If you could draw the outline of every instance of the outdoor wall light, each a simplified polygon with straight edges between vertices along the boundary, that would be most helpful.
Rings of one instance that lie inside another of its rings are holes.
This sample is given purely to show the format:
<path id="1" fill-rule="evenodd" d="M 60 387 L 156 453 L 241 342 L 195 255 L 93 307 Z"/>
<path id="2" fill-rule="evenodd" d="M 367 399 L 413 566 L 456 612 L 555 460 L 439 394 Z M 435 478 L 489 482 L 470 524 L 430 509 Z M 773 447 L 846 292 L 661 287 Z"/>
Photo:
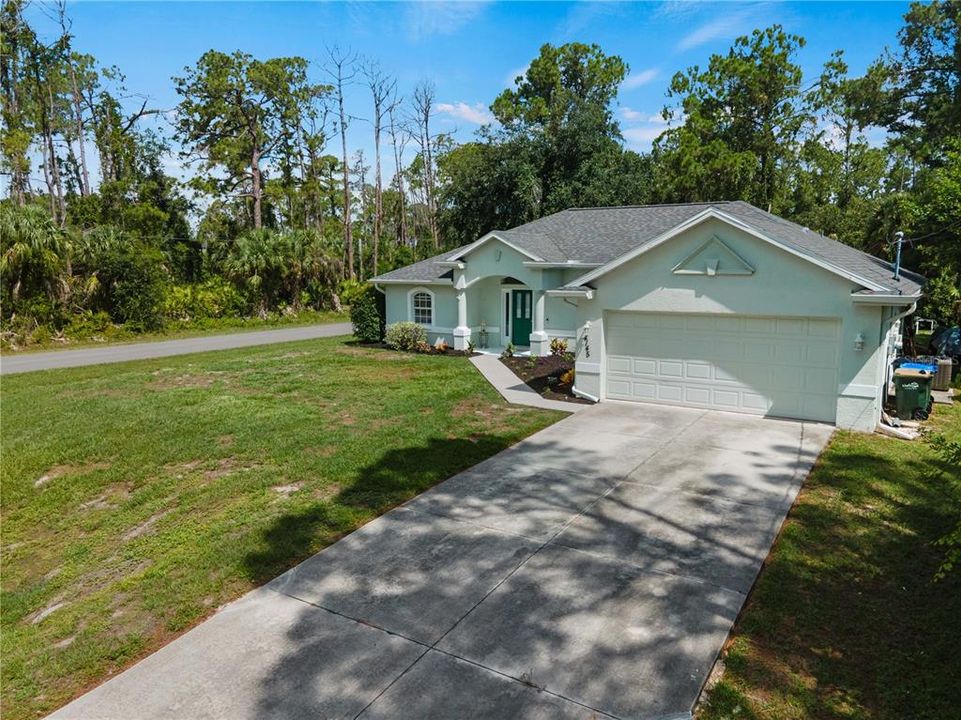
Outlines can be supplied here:
<path id="1" fill-rule="evenodd" d="M 863 332 L 859 332 L 854 340 L 854 350 L 859 352 L 864 350 L 865 340 Z"/>

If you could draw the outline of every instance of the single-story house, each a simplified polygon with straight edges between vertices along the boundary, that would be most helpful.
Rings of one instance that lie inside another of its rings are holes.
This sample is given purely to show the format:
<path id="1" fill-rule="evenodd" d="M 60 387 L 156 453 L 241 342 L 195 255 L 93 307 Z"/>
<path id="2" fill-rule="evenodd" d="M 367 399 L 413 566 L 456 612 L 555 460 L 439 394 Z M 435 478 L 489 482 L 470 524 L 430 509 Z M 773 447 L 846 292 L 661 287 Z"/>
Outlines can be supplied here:
<path id="1" fill-rule="evenodd" d="M 907 271 L 896 272 L 891 264 L 741 201 L 644 206 L 569 209 L 509 230 L 494 230 L 469 244 L 372 279 L 386 296 L 386 322 L 413 321 L 424 325 L 432 342 L 440 335 L 462 350 L 484 330 L 491 347 L 513 345 L 537 355 L 548 354 L 551 338 L 565 338 L 576 353 L 575 390 L 585 398 L 661 403 L 835 423 L 839 426 L 872 431 L 879 421 L 898 319 L 912 312 L 921 294 L 923 278 Z"/>

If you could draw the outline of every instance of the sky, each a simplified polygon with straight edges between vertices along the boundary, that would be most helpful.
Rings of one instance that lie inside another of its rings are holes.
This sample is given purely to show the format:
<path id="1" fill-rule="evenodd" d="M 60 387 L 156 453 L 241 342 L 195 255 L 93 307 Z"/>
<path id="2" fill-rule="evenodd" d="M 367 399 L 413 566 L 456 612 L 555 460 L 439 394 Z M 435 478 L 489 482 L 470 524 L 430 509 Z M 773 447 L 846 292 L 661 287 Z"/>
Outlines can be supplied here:
<path id="1" fill-rule="evenodd" d="M 473 2 L 96 2 L 84 0 L 67 4 L 77 51 L 93 54 L 102 65 L 117 65 L 126 76 L 129 90 L 149 97 L 151 107 L 173 109 L 178 101 L 171 79 L 208 49 L 245 51 L 259 58 L 299 55 L 314 63 L 313 80 L 325 81 L 321 67 L 328 47 L 337 45 L 378 63 L 397 78 L 400 94 L 409 94 L 425 78 L 435 83 L 437 100 L 436 131 L 452 133 L 460 141 L 469 140 L 480 125 L 491 120 L 489 106 L 537 54 L 542 43 L 595 42 L 607 53 L 621 56 L 631 69 L 621 87 L 615 111 L 628 147 L 644 152 L 663 128 L 660 113 L 672 74 L 695 64 L 704 66 L 712 53 L 725 53 L 735 37 L 776 22 L 808 41 L 799 58 L 807 78 L 815 76 L 832 51 L 842 48 L 853 73 L 862 72 L 887 46 L 894 47 L 908 2 Z M 350 127 L 349 146 L 371 155 L 370 102 L 367 89 L 359 84 L 348 89 L 347 110 L 355 119 Z M 55 30 L 36 4 L 26 15 L 46 36 Z M 178 175 L 175 158 L 169 168 Z"/>

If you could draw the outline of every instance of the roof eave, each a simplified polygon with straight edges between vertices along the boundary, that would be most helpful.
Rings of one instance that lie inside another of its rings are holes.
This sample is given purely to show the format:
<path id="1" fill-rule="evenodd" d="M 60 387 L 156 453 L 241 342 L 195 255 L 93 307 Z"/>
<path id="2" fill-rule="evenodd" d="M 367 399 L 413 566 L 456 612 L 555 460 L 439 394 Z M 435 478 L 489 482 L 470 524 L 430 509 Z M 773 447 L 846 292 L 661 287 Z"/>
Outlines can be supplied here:
<path id="1" fill-rule="evenodd" d="M 718 219 L 751 235 L 780 248 L 796 256 L 870 290 L 879 291 L 887 291 L 885 287 L 834 264 L 800 251 L 791 245 L 780 241 L 762 232 L 745 222 L 713 207 L 709 207 L 699 213 L 662 233 L 644 244 L 575 279 L 571 285 L 583 285 L 596 279 L 649 251 L 687 230 L 692 228 L 709 219 Z"/>
<path id="2" fill-rule="evenodd" d="M 545 291 L 545 294 L 550 297 L 571 298 L 583 298 L 589 300 L 593 299 L 595 290 L 592 288 L 557 288 Z"/>
<path id="3" fill-rule="evenodd" d="M 426 284 L 433 285 L 452 285 L 453 281 L 449 279 L 396 279 L 374 278 L 369 281 L 375 284 L 395 284 L 418 285 L 422 285 Z"/>
<path id="4" fill-rule="evenodd" d="M 852 301 L 857 304 L 869 304 L 891 306 L 910 305 L 919 301 L 923 294 L 919 291 L 914 294 L 904 294 L 889 292 L 880 292 L 864 294 L 852 293 Z"/>
<path id="5" fill-rule="evenodd" d="M 469 253 L 485 244 L 494 238 L 506 245 L 510 248 L 536 262 L 544 262 L 543 258 L 536 255 L 525 249 L 518 246 L 507 239 L 496 231 L 491 231 L 473 243 L 463 248 L 448 259 L 449 262 L 459 260 Z"/>

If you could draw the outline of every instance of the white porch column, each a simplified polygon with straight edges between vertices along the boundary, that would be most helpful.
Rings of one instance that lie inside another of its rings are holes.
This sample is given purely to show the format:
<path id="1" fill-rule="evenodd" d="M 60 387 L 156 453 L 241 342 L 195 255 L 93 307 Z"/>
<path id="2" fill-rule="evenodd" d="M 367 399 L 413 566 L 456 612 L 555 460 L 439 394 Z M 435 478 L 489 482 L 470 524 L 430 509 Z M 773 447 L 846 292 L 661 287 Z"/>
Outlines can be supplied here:
<path id="1" fill-rule="evenodd" d="M 455 270 L 454 284 L 457 302 L 457 327 L 453 328 L 454 349 L 459 350 L 467 350 L 471 335 L 471 330 L 467 322 L 467 294 L 466 283 L 463 270 Z"/>
<path id="2" fill-rule="evenodd" d="M 545 315 L 546 295 L 543 290 L 535 290 L 533 293 L 534 311 L 533 318 L 533 327 L 530 336 L 530 349 L 531 355 L 537 356 L 541 356 L 549 354 L 549 339 L 545 329 Z"/>

